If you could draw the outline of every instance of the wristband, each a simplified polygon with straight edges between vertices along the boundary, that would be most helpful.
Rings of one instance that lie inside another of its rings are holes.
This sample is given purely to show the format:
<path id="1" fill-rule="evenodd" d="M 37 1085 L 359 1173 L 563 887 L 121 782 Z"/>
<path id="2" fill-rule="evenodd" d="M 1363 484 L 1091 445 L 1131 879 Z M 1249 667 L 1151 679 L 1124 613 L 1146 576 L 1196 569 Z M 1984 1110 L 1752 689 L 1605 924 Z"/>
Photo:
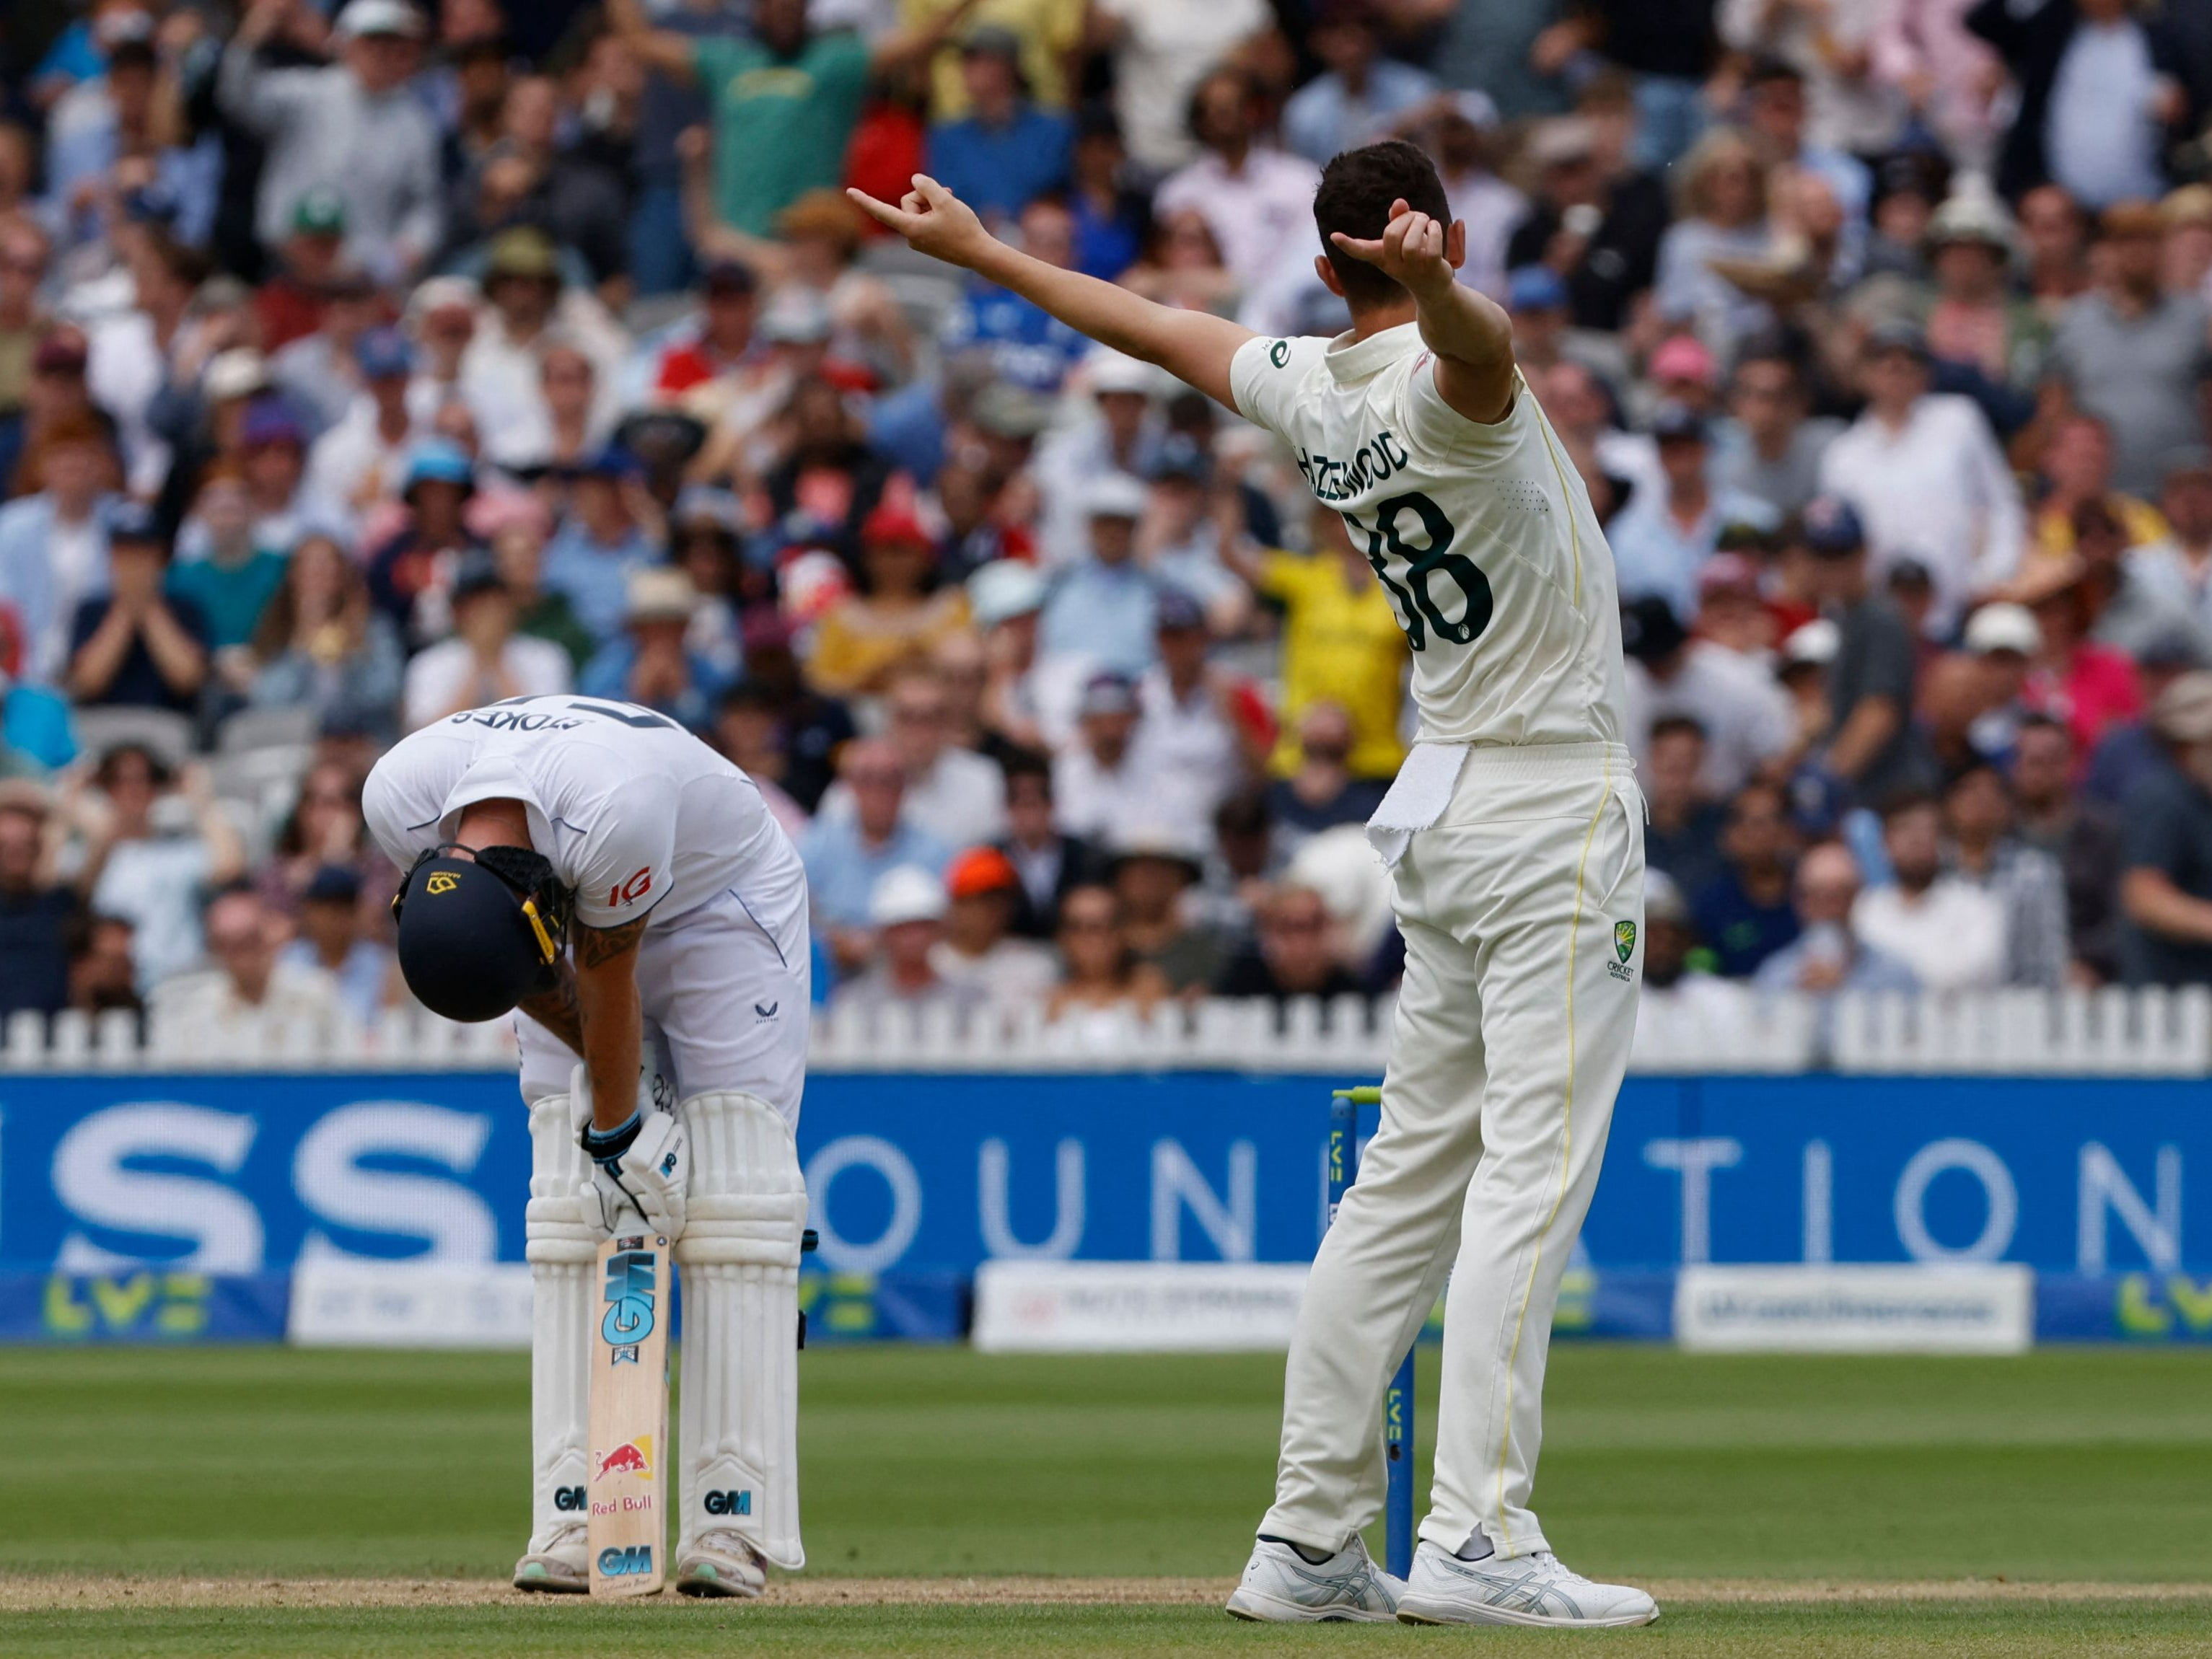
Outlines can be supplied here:
<path id="1" fill-rule="evenodd" d="M 611 1130 L 600 1131 L 587 1121 L 579 1133 L 579 1145 L 595 1163 L 605 1164 L 617 1158 L 633 1144 L 642 1127 L 643 1117 L 641 1109 L 634 1108 L 632 1114 L 623 1123 Z"/>

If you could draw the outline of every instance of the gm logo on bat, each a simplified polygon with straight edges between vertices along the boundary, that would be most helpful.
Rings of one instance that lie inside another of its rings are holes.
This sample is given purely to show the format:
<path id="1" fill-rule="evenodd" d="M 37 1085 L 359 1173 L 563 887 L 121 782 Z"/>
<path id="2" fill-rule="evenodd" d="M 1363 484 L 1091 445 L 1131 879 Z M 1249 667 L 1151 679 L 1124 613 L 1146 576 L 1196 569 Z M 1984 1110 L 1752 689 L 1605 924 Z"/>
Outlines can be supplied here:
<path id="1" fill-rule="evenodd" d="M 654 1328 L 654 1288 L 656 1278 L 657 1252 L 638 1249 L 623 1250 L 609 1257 L 603 1298 L 608 1305 L 602 1322 L 602 1339 L 611 1346 L 633 1346 L 643 1340 Z"/>
<path id="2" fill-rule="evenodd" d="M 652 1547 L 649 1544 L 627 1547 L 610 1547 L 600 1553 L 597 1559 L 597 1570 L 605 1577 L 652 1574 L 653 1569 Z"/>

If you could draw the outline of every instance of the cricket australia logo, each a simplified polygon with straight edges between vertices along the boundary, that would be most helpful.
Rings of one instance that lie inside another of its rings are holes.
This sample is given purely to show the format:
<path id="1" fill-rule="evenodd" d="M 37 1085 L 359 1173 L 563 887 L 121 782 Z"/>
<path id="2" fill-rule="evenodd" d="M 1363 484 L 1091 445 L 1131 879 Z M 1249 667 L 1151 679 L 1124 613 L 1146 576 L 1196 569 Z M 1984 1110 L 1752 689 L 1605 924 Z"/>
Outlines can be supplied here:
<path id="1" fill-rule="evenodd" d="M 1614 963 L 1607 964 L 1608 971 L 1617 979 L 1626 981 L 1632 979 L 1633 970 L 1628 966 L 1636 951 L 1638 932 L 1638 924 L 1633 921 L 1621 921 L 1614 924 L 1613 940 L 1617 960 Z"/>

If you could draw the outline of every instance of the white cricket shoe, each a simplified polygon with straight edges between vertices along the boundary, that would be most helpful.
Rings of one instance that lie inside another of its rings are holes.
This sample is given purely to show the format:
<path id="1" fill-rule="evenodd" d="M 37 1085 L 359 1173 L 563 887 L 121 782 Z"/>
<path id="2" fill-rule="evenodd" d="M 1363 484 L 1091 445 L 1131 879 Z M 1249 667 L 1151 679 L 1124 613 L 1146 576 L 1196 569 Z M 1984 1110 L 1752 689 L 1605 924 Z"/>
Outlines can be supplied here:
<path id="1" fill-rule="evenodd" d="M 1340 1553 L 1318 1564 L 1309 1564 L 1291 1546 L 1268 1540 L 1257 1542 L 1240 1583 L 1225 1604 L 1231 1616 L 1251 1621 L 1291 1623 L 1331 1622 L 1389 1622 L 1394 1619 L 1405 1585 L 1375 1565 L 1357 1533 Z"/>
<path id="2" fill-rule="evenodd" d="M 589 1590 L 588 1553 L 586 1524 L 577 1522 L 555 1531 L 544 1549 L 526 1553 L 517 1562 L 512 1582 L 516 1589 L 527 1592 L 558 1594 L 587 1594 Z"/>
<path id="3" fill-rule="evenodd" d="M 764 1561 L 750 1543 L 733 1530 L 718 1529 L 702 1534 L 682 1555 L 677 1565 L 675 1587 L 679 1594 L 693 1596 L 757 1598 L 763 1593 L 766 1579 Z"/>
<path id="4" fill-rule="evenodd" d="M 1659 1607 L 1647 1592 L 1631 1587 L 1594 1583 L 1571 1571 L 1547 1552 L 1504 1560 L 1494 1556 L 1470 1563 L 1425 1540 L 1418 1547 L 1412 1571 L 1398 1603 L 1397 1618 L 1408 1624 L 1478 1624 L 1567 1627 L 1613 1627 L 1646 1625 L 1659 1618 Z"/>

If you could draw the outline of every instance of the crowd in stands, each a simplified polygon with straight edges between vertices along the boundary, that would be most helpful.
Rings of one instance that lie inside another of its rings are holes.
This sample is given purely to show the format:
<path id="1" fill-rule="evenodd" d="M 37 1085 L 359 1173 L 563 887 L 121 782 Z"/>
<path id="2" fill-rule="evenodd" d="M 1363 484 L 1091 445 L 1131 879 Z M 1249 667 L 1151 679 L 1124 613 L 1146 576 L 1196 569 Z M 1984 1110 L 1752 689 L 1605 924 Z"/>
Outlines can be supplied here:
<path id="1" fill-rule="evenodd" d="M 392 872 L 363 837 L 365 769 L 405 732 L 507 698 L 619 698 L 684 723 L 757 780 L 811 874 L 818 997 L 864 1008 L 1035 1001 L 1065 1020 L 1175 999 L 1385 993 L 1402 957 L 1363 825 L 1414 737 L 1399 619 L 1345 520 L 1316 504 L 1293 458 L 1227 410 L 878 234 L 841 187 L 894 198 L 927 168 L 1033 255 L 1275 335 L 1337 333 L 1347 318 L 1313 272 L 1312 186 L 1335 151 L 1389 137 L 1427 149 L 1468 233 L 1463 276 L 1510 310 L 1522 374 L 1608 528 L 1624 610 L 1629 732 L 1650 808 L 1645 980 L 1660 1000 L 1743 1012 L 1757 992 L 2212 983 L 2212 9 L 2203 0 L 604 0 L 17 1 L 0 27 L 0 1010 L 143 1008 L 204 1026 L 270 1006 L 310 1019 L 368 1019 L 403 996 L 386 945 Z"/>

